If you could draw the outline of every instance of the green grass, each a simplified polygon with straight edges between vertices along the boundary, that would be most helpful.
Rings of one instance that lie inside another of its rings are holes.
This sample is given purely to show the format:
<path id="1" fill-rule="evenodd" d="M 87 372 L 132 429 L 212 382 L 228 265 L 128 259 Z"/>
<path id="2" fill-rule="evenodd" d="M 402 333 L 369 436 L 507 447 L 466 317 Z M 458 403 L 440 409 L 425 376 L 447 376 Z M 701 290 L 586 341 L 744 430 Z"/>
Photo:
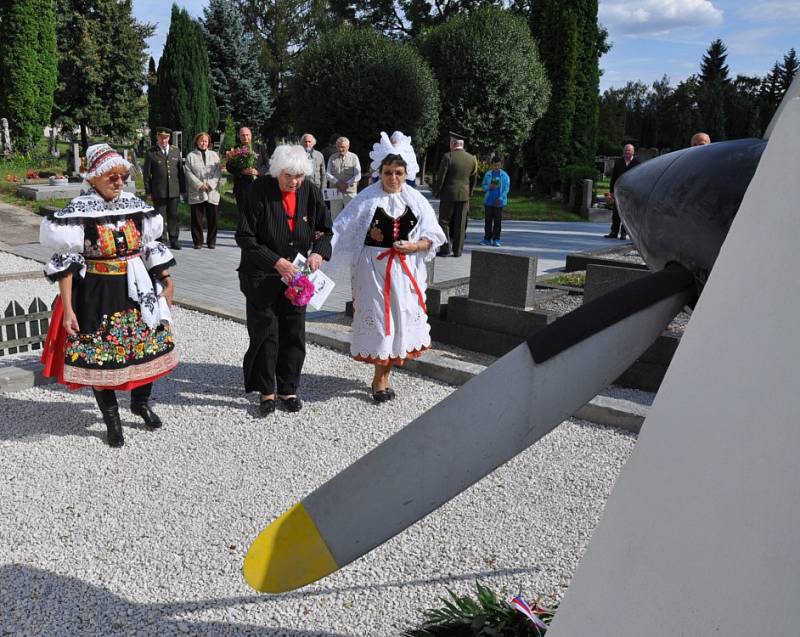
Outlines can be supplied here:
<path id="1" fill-rule="evenodd" d="M 573 271 L 575 272 L 563 273 L 544 279 L 540 282 L 554 285 L 559 285 L 563 286 L 581 288 L 585 287 L 586 271 Z"/>
<path id="2" fill-rule="evenodd" d="M 565 221 L 586 221 L 576 213 L 569 211 L 565 205 L 559 202 L 554 202 L 548 197 L 539 194 L 520 191 L 510 193 L 508 200 L 508 204 L 503 210 L 503 220 Z M 470 201 L 470 218 L 477 219 L 484 219 L 483 190 L 476 188 Z"/>

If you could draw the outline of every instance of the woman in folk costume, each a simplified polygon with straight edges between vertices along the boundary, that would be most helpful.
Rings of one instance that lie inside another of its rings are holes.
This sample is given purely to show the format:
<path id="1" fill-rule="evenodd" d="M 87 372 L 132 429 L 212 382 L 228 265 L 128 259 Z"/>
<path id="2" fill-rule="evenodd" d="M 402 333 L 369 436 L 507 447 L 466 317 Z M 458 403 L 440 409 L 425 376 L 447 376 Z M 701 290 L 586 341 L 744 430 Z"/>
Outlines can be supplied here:
<path id="1" fill-rule="evenodd" d="M 157 240 L 163 232 L 163 220 L 152 207 L 123 188 L 129 176 L 130 164 L 105 143 L 87 148 L 84 190 L 64 208 L 53 213 L 43 221 L 40 230 L 40 243 L 56 252 L 45 267 L 46 278 L 58 283 L 59 292 L 42 358 L 46 374 L 73 389 L 91 385 L 107 429 L 107 442 L 112 447 L 122 447 L 124 441 L 115 390 L 131 391 L 131 409 L 151 430 L 163 425 L 148 403 L 153 381 L 174 369 L 178 361 L 172 334 L 169 306 L 172 300 L 173 286 L 168 270 L 175 262 L 168 248 Z"/>
<path id="2" fill-rule="evenodd" d="M 406 184 L 410 186 L 416 187 L 416 177 L 419 171 L 419 168 L 414 150 L 412 144 L 412 138 L 399 131 L 394 131 L 389 138 L 394 149 L 394 154 L 400 154 L 407 163 L 406 168 Z M 380 141 L 373 145 L 373 150 L 370 154 L 371 160 L 374 153 L 382 155 L 384 146 L 382 136 L 386 134 L 382 132 Z M 380 178 L 378 171 L 373 169 L 372 174 L 372 183 L 378 182 Z"/>
<path id="3" fill-rule="evenodd" d="M 406 183 L 407 167 L 414 157 L 406 157 L 407 150 L 394 147 L 385 132 L 370 154 L 372 159 L 371 168 L 379 171 L 380 181 L 363 190 L 344 209 L 334 222 L 334 263 L 350 262 L 354 306 L 351 353 L 358 360 L 373 364 L 372 398 L 379 403 L 395 398 L 395 393 L 389 384 L 392 365 L 403 365 L 406 358 L 415 358 L 430 347 L 430 328 L 427 321 L 425 295 L 427 276 L 425 262 L 434 258 L 437 249 L 445 240 L 434 211 L 423 195 Z"/>

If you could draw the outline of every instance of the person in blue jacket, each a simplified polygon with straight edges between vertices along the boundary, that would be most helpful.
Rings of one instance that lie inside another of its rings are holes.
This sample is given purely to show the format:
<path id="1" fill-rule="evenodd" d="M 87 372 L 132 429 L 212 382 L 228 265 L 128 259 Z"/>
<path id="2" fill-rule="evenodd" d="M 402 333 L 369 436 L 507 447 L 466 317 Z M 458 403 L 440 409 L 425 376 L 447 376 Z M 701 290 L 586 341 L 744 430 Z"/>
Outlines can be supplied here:
<path id="1" fill-rule="evenodd" d="M 502 161 L 500 157 L 496 155 L 491 158 L 491 169 L 485 173 L 482 182 L 482 188 L 484 192 L 485 220 L 485 227 L 484 238 L 480 241 L 480 245 L 500 247 L 502 245 L 500 240 L 502 211 L 507 204 L 507 200 L 510 188 L 510 177 L 501 167 Z"/>

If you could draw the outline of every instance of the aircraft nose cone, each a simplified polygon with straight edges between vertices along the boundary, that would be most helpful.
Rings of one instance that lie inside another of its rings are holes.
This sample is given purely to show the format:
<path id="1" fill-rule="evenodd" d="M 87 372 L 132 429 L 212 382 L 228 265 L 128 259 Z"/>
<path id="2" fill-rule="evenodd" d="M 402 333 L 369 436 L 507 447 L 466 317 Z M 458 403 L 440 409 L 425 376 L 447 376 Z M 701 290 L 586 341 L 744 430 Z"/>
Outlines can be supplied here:
<path id="1" fill-rule="evenodd" d="M 615 185 L 615 196 L 621 216 L 639 251 L 651 269 L 659 270 L 670 263 L 678 263 L 692 272 L 701 286 L 706 280 L 754 173 L 767 142 L 761 139 L 742 139 L 680 150 L 647 161 L 623 174 Z"/>

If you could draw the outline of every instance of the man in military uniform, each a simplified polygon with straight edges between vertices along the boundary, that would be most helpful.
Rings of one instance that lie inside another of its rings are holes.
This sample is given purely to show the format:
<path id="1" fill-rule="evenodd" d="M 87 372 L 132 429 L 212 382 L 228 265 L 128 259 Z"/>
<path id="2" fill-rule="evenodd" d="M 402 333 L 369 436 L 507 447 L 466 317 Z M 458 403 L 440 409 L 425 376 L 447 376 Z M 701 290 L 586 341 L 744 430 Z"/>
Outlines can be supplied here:
<path id="1" fill-rule="evenodd" d="M 477 162 L 476 157 L 464 150 L 464 136 L 450 132 L 450 152 L 443 156 L 435 177 L 432 190 L 434 197 L 439 198 L 439 223 L 447 239 L 446 243 L 439 250 L 436 256 L 447 256 L 452 252 L 452 256 L 457 257 L 461 256 L 465 239 L 467 218 L 469 210 L 469 200 L 477 181 Z"/>
<path id="2" fill-rule="evenodd" d="M 157 137 L 157 144 L 151 147 L 145 155 L 143 174 L 144 186 L 146 195 L 151 198 L 155 208 L 164 219 L 165 230 L 168 235 L 170 247 L 175 250 L 180 250 L 179 237 L 178 202 L 180 194 L 185 192 L 185 182 L 183 161 L 180 150 L 176 147 L 169 144 L 172 131 L 165 127 L 158 127 L 156 131 Z M 162 236 L 162 241 L 166 242 L 166 238 Z"/>

